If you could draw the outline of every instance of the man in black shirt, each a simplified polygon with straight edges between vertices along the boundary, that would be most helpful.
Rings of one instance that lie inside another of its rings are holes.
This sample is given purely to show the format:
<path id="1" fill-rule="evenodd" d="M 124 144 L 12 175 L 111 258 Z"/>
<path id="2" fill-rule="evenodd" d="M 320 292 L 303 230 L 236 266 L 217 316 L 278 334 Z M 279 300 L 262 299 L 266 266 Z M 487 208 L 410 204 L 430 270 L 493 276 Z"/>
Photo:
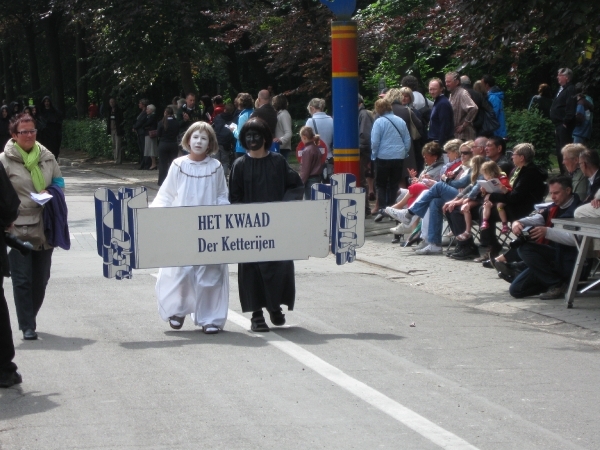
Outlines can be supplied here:
<path id="1" fill-rule="evenodd" d="M 559 90 L 552 104 L 550 111 L 550 118 L 555 126 L 556 150 L 555 150 L 561 173 L 564 173 L 565 169 L 562 163 L 563 158 L 561 151 L 564 146 L 572 142 L 572 133 L 576 123 L 576 114 L 577 102 L 575 88 L 572 82 L 573 72 L 567 68 L 559 68 L 557 75 L 557 79 L 560 86 Z"/>
<path id="2" fill-rule="evenodd" d="M 258 99 L 258 106 L 250 116 L 252 118 L 256 117 L 264 120 L 267 124 L 272 134 L 275 135 L 276 128 L 277 124 L 277 112 L 271 104 L 271 99 L 270 94 L 268 90 L 261 90 L 258 94 L 257 101 Z"/>

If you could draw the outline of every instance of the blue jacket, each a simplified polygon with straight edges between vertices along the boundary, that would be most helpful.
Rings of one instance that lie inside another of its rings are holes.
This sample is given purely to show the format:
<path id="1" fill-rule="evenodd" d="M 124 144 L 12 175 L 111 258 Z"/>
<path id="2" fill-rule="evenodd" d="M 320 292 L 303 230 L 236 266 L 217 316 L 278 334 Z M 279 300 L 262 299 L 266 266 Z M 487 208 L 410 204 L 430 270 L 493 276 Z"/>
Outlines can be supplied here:
<path id="1" fill-rule="evenodd" d="M 68 211 L 64 194 L 61 188 L 52 183 L 46 190 L 54 197 L 44 205 L 43 212 L 43 216 L 44 232 L 46 236 L 47 244 L 53 247 L 59 247 L 69 251 L 71 245 L 68 225 L 67 221 Z"/>
<path id="2" fill-rule="evenodd" d="M 407 158 L 411 145 L 411 138 L 407 127 L 405 121 L 391 112 L 387 112 L 375 120 L 371 133 L 372 160 L 381 159 L 387 160 L 396 159 L 403 159 Z"/>
<path id="3" fill-rule="evenodd" d="M 233 133 L 236 140 L 236 144 L 235 151 L 237 153 L 242 153 L 240 154 L 246 153 L 246 149 L 242 146 L 239 140 L 240 133 L 243 126 L 249 119 L 253 111 L 252 109 L 245 109 L 239 114 L 237 125 L 238 125 L 237 129 Z"/>
<path id="4" fill-rule="evenodd" d="M 429 139 L 437 142 L 441 147 L 449 140 L 454 139 L 454 116 L 452 107 L 447 97 L 443 95 L 441 95 L 436 98 L 431 112 L 428 135 Z"/>
<path id="5" fill-rule="evenodd" d="M 488 93 L 488 100 L 492 106 L 497 119 L 500 125 L 498 129 L 497 128 L 493 135 L 504 138 L 507 136 L 506 122 L 504 110 L 503 106 L 504 94 L 497 86 L 493 86 Z"/>

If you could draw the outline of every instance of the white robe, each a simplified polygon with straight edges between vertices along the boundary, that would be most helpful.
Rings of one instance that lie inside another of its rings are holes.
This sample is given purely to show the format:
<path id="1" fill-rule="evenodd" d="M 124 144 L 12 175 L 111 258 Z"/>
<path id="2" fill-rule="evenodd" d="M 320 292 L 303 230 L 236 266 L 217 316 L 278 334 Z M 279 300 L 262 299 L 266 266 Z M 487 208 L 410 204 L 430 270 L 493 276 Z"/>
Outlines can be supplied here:
<path id="1" fill-rule="evenodd" d="M 215 265 L 160 268 L 155 290 L 157 297 L 159 314 L 165 322 L 172 316 L 183 317 L 190 313 L 195 325 L 200 326 L 212 324 L 222 329 L 227 319 L 229 296 L 229 281 L 228 266 L 225 264 Z M 169 207 L 229 204 L 228 191 L 222 166 L 218 160 L 208 157 L 200 162 L 191 161 L 187 155 L 174 160 L 164 181 L 156 197 L 149 207 Z M 179 232 L 176 228 L 171 232 Z"/>

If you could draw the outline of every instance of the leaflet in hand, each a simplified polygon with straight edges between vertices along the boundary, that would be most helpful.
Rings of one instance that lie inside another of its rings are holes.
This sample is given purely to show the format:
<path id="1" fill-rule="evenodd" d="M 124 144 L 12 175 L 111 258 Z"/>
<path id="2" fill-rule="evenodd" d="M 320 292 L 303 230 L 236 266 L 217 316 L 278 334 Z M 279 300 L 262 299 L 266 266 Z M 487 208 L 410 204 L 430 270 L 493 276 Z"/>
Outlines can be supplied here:
<path id="1" fill-rule="evenodd" d="M 235 132 L 238 127 L 237 126 L 235 123 L 232 123 L 226 126 L 233 132 Z"/>
<path id="2" fill-rule="evenodd" d="M 498 179 L 494 178 L 495 179 L 487 180 L 479 180 L 478 179 L 477 184 L 488 193 L 502 193 L 501 186 L 502 188 L 502 184 Z"/>
<path id="3" fill-rule="evenodd" d="M 46 193 L 39 193 L 41 194 L 35 193 L 31 193 L 31 197 L 34 201 L 40 205 L 43 205 L 53 198 L 52 194 Z"/>

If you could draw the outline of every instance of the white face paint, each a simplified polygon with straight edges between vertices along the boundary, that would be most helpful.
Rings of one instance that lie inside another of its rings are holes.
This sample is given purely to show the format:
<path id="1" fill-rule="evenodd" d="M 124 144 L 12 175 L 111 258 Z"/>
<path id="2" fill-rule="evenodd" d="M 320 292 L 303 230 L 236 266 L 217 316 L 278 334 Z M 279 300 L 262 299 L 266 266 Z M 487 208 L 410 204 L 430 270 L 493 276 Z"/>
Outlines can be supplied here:
<path id="1" fill-rule="evenodd" d="M 209 138 L 208 134 L 204 131 L 195 131 L 190 138 L 190 149 L 194 154 L 198 155 L 202 155 L 206 153 L 209 145 Z"/>

